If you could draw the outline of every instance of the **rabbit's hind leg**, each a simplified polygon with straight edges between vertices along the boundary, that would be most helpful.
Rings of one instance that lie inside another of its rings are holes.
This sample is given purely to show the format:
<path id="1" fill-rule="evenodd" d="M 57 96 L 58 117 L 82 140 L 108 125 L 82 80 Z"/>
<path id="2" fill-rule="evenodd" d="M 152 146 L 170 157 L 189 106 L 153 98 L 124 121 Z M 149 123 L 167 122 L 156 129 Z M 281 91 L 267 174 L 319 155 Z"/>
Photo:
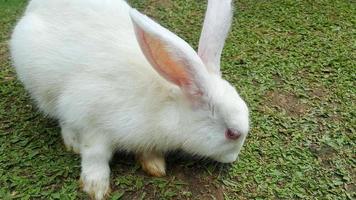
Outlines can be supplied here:
<path id="1" fill-rule="evenodd" d="M 78 131 L 77 133 L 74 129 L 67 125 L 63 123 L 61 123 L 61 132 L 65 146 L 68 151 L 72 151 L 75 153 L 79 154 L 80 152 L 80 145 Z"/>
<path id="2" fill-rule="evenodd" d="M 142 169 L 147 173 L 152 176 L 159 177 L 165 176 L 166 175 L 165 166 L 165 159 L 164 154 L 158 152 L 152 151 L 148 152 L 138 153 L 136 156 L 138 161 L 141 165 Z"/>

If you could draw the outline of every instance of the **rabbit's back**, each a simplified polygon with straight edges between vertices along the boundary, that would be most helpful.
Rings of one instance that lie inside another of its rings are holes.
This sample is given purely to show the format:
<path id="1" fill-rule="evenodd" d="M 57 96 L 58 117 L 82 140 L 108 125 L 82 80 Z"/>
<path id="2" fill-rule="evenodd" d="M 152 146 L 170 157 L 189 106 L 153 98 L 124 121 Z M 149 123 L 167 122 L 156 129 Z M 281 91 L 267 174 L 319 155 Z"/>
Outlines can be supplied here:
<path id="1" fill-rule="evenodd" d="M 57 99 L 65 89 L 72 83 L 76 83 L 76 78 L 89 76 L 102 81 L 112 82 L 112 85 L 121 85 L 123 90 L 131 90 L 145 85 L 160 78 L 151 68 L 141 52 L 136 40 L 135 35 L 129 15 L 129 7 L 126 2 L 115 0 L 33 0 L 28 7 L 24 16 L 19 22 L 14 31 L 11 41 L 11 53 L 17 73 L 40 107 L 48 114 L 53 115 Z"/>

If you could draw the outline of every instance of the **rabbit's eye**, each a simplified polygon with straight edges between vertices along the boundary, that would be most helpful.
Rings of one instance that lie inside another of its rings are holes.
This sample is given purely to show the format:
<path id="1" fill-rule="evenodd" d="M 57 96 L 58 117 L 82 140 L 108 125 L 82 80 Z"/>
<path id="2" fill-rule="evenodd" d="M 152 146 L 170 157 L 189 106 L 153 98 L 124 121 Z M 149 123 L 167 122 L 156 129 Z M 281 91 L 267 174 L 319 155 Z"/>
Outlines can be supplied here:
<path id="1" fill-rule="evenodd" d="M 237 140 L 241 135 L 242 134 L 238 132 L 230 129 L 227 129 L 225 133 L 226 138 L 232 140 Z"/>

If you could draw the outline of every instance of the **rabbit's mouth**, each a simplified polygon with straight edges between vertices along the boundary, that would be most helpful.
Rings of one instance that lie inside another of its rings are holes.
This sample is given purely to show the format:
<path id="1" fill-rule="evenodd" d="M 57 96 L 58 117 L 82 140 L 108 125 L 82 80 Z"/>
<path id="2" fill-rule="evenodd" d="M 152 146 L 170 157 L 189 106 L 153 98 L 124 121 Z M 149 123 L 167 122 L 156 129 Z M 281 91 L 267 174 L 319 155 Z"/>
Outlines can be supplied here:
<path id="1" fill-rule="evenodd" d="M 237 160 L 238 160 L 238 153 L 232 153 L 230 154 L 222 155 L 215 157 L 213 157 L 213 159 L 219 162 L 224 163 L 231 163 Z"/>

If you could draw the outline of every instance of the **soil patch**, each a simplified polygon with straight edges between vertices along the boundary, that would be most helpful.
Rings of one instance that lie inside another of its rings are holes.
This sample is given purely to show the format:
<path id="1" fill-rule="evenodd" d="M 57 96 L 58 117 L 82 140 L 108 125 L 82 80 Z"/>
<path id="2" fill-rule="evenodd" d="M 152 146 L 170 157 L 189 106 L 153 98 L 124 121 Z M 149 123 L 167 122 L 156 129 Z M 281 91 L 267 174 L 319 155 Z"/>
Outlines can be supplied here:
<path id="1" fill-rule="evenodd" d="M 279 110 L 284 110 L 288 115 L 295 116 L 301 116 L 305 114 L 306 114 L 309 109 L 309 107 L 301 102 L 300 99 L 293 94 L 281 91 L 275 90 L 277 91 L 271 91 L 267 92 L 265 97 L 269 103 L 269 106 L 271 106 L 278 109 Z"/>
<path id="2" fill-rule="evenodd" d="M 335 159 L 336 154 L 338 152 L 331 147 L 327 145 L 321 145 L 321 146 L 317 144 L 311 144 L 310 146 L 309 144 L 309 149 L 319 160 L 324 167 L 332 167 L 331 160 Z"/>

